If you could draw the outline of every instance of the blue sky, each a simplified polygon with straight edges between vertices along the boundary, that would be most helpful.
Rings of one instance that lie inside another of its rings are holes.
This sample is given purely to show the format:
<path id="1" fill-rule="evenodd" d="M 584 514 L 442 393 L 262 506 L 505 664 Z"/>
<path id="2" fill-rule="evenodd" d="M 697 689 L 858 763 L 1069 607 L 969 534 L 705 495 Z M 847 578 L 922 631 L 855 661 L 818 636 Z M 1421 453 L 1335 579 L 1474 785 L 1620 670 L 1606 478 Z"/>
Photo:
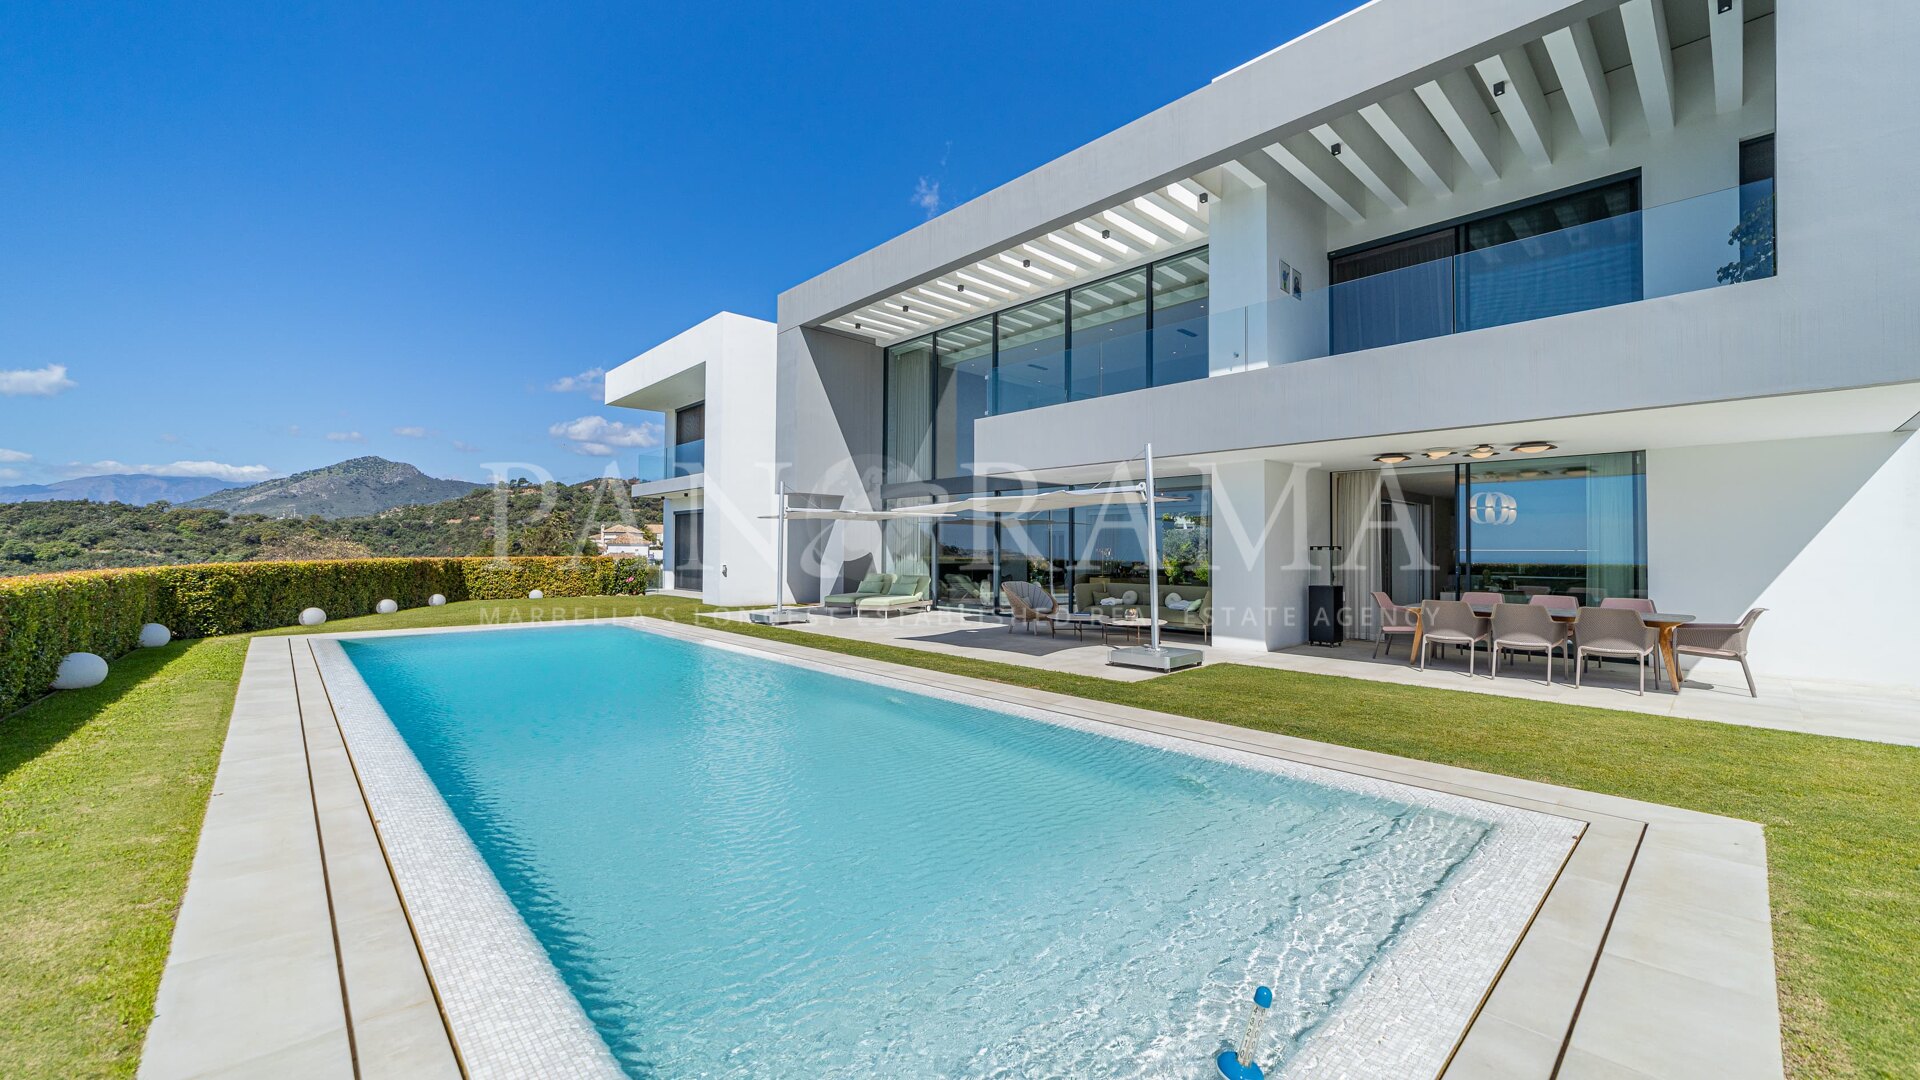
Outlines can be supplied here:
<path id="1" fill-rule="evenodd" d="M 203 472 L 239 479 L 284 474 L 370 452 L 414 463 L 436 475 L 485 480 L 487 462 L 531 462 L 567 480 L 634 470 L 644 415 L 601 406 L 592 372 L 615 365 L 722 308 L 771 319 L 776 293 L 1148 111 L 1351 7 L 1349 2 L 1164 4 L 784 5 L 57 4 L 27 0 L 0 11 L 0 485 L 107 471 Z"/>

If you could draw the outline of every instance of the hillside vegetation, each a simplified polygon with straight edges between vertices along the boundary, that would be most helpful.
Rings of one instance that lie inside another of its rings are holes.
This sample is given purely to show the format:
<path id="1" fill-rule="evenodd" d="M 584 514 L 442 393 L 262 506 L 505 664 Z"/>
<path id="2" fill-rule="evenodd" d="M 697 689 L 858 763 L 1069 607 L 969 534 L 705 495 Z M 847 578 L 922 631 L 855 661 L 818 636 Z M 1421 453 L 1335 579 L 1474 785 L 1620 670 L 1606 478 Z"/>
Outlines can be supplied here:
<path id="1" fill-rule="evenodd" d="M 631 501 L 626 481 L 597 480 L 543 489 L 524 481 L 496 488 L 478 488 L 460 497 L 427 505 L 404 506 L 365 516 L 328 519 L 317 515 L 286 518 L 156 502 L 145 506 L 71 501 L 0 504 L 0 576 L 72 570 L 208 562 L 396 556 L 495 555 L 497 536 L 505 536 L 507 555 L 565 555 L 593 551 L 592 538 L 601 525 L 657 523 L 661 518 L 658 500 Z"/>
<path id="2" fill-rule="evenodd" d="M 364 456 L 285 477 L 204 495 L 186 504 L 192 507 L 275 517 L 305 517 L 342 518 L 368 516 L 401 506 L 434 504 L 484 488 L 471 482 L 430 477 L 411 464 L 370 456 Z"/>

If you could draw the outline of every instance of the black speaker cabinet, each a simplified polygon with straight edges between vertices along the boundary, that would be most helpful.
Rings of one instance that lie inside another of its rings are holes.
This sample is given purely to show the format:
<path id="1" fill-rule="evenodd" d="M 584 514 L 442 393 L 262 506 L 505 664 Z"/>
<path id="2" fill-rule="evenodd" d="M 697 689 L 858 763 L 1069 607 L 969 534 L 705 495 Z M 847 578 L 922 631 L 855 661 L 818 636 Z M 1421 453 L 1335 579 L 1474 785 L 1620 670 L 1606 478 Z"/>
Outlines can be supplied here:
<path id="1" fill-rule="evenodd" d="M 1309 644 L 1330 647 L 1341 645 L 1344 640 L 1344 630 L 1340 616 L 1343 605 L 1343 588 L 1338 585 L 1310 585 L 1308 590 Z"/>

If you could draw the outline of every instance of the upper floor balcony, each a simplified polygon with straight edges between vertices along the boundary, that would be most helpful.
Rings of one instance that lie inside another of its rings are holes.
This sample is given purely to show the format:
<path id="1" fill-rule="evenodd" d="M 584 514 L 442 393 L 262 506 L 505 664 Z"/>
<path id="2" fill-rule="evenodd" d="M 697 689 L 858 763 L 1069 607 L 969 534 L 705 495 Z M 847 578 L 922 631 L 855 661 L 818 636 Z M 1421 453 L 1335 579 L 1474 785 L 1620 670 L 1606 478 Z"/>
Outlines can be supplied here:
<path id="1" fill-rule="evenodd" d="M 1767 178 L 1669 203 L 1640 207 L 1634 182 L 1628 177 L 1512 210 L 1393 239 L 1330 257 L 1333 284 L 1315 289 L 1299 288 L 1297 275 L 1286 295 L 1262 303 L 1209 313 L 1206 326 L 1212 375 L 1350 353 L 1770 278 L 1776 271 L 1774 180 Z"/>

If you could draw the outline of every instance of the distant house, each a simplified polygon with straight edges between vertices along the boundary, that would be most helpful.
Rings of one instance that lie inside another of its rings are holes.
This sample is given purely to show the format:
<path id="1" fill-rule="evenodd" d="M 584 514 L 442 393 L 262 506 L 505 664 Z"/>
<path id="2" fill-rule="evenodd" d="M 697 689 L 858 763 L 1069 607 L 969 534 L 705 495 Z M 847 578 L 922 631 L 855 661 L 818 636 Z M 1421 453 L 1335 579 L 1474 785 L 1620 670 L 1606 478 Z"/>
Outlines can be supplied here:
<path id="1" fill-rule="evenodd" d="M 603 555 L 637 556 L 656 561 L 660 560 L 662 526 L 654 524 L 639 527 L 620 525 L 602 526 L 595 543 Z"/>

